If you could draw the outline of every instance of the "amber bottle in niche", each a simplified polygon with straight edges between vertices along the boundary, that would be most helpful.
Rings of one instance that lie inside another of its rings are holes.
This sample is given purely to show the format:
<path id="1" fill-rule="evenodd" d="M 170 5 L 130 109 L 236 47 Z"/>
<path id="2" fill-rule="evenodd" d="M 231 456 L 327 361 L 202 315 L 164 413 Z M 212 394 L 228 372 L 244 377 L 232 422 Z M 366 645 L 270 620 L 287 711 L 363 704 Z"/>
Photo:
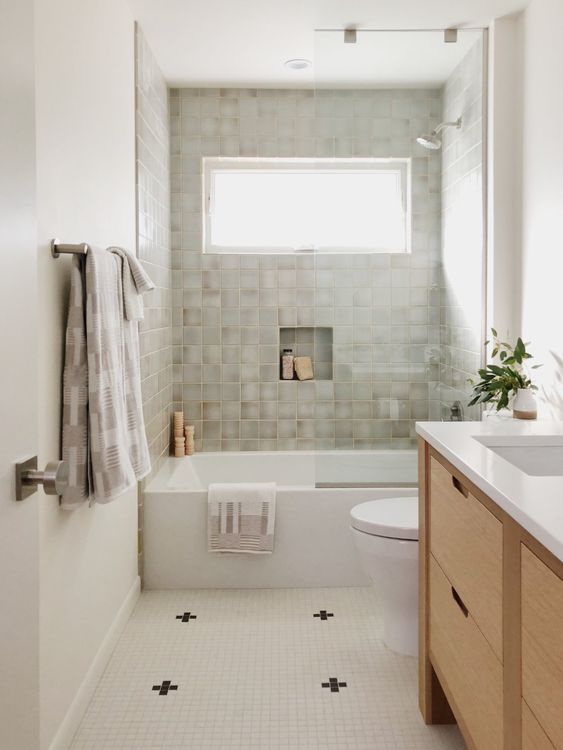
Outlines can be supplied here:
<path id="1" fill-rule="evenodd" d="M 282 380 L 293 380 L 294 376 L 294 357 L 292 349 L 284 349 L 282 354 L 281 361 L 281 376 Z"/>

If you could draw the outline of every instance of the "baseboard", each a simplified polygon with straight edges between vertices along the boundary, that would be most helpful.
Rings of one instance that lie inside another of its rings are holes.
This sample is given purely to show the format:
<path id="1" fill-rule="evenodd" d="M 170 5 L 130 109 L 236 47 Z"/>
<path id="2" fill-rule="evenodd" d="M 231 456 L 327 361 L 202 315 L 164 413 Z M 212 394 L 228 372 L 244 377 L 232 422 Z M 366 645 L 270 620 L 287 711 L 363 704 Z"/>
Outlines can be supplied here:
<path id="1" fill-rule="evenodd" d="M 68 750 L 74 736 L 121 634 L 137 602 L 140 592 L 140 578 L 137 577 L 120 608 L 103 641 L 54 738 L 50 745 L 48 750 Z"/>

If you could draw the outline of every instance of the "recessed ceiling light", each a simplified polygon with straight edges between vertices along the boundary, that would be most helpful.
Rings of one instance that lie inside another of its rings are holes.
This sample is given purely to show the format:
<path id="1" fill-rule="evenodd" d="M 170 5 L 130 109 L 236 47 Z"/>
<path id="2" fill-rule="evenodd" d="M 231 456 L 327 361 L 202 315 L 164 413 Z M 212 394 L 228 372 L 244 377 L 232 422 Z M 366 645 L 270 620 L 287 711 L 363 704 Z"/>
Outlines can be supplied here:
<path id="1" fill-rule="evenodd" d="M 290 69 L 299 70 L 305 69 L 311 67 L 311 61 L 306 59 L 296 58 L 285 61 L 284 65 Z"/>

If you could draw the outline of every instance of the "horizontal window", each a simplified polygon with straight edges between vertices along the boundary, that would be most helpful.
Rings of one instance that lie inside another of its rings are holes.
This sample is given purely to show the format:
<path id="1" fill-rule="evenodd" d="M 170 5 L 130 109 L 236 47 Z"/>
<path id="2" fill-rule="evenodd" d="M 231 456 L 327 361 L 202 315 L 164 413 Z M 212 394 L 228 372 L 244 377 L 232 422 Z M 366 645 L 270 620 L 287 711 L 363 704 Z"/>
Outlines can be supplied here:
<path id="1" fill-rule="evenodd" d="M 357 160 L 341 159 L 270 159 L 204 158 L 204 251 L 210 253 L 288 253 L 314 251 L 329 253 L 402 253 L 410 251 L 410 160 L 361 159 Z"/>

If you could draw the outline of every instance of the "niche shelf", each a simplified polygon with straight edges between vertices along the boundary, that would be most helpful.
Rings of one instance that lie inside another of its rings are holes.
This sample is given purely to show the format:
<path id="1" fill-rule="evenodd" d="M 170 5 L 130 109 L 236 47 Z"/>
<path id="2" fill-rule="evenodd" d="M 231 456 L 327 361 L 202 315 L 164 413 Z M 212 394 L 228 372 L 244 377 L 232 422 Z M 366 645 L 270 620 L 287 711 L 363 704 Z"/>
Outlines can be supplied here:
<path id="1" fill-rule="evenodd" d="M 284 349 L 292 349 L 294 356 L 307 356 L 311 357 L 313 365 L 314 380 L 333 380 L 333 327 L 279 327 L 279 339 L 280 359 Z M 294 375 L 294 381 L 298 376 Z"/>

